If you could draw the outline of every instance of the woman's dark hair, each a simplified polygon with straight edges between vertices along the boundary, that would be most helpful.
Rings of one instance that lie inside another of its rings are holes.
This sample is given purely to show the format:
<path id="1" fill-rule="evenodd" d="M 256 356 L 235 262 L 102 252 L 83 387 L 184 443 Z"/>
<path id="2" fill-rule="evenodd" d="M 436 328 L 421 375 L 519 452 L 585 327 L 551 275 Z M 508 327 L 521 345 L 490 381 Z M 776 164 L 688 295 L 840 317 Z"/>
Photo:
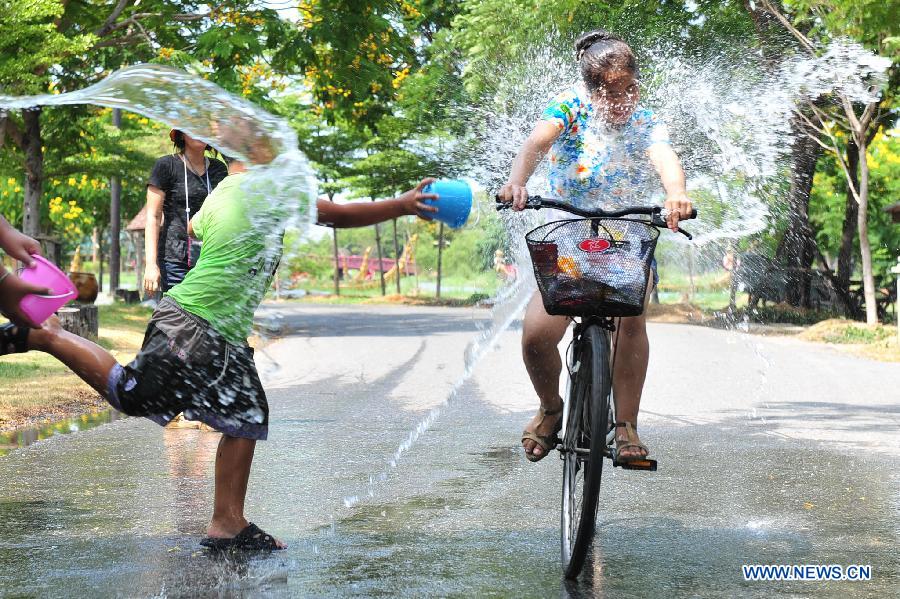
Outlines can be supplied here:
<path id="1" fill-rule="evenodd" d="M 170 133 L 170 138 L 174 145 L 178 150 L 180 152 L 184 152 L 186 143 L 185 138 L 185 134 L 180 130 L 176 129 L 172 129 Z M 204 151 L 214 151 L 214 147 L 207 145 Z"/>
<path id="2" fill-rule="evenodd" d="M 639 72 L 636 57 L 627 43 L 620 37 L 604 30 L 595 30 L 581 35 L 575 43 L 576 58 L 580 64 L 581 75 L 588 88 L 592 90 L 603 85 L 605 73 L 612 69 L 619 69 L 629 71 L 637 78 Z"/>
<path id="3" fill-rule="evenodd" d="M 171 137 L 172 141 L 174 145 L 178 150 L 183 152 L 186 144 L 185 139 L 184 133 L 179 130 L 173 130 Z"/>

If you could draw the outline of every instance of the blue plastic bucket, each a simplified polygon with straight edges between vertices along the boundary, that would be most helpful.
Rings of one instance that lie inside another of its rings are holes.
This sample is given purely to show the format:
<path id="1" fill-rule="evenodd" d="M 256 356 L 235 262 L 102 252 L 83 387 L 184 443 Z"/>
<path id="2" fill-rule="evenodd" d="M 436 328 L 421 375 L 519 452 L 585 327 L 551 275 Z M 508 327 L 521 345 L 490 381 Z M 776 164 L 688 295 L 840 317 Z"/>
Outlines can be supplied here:
<path id="1" fill-rule="evenodd" d="M 464 180 L 438 180 L 428 185 L 423 189 L 423 193 L 433 193 L 438 195 L 438 200 L 426 199 L 424 203 L 437 206 L 438 211 L 434 213 L 426 213 L 425 215 L 445 223 L 452 228 L 462 227 L 467 221 L 471 211 L 473 196 L 471 186 Z"/>

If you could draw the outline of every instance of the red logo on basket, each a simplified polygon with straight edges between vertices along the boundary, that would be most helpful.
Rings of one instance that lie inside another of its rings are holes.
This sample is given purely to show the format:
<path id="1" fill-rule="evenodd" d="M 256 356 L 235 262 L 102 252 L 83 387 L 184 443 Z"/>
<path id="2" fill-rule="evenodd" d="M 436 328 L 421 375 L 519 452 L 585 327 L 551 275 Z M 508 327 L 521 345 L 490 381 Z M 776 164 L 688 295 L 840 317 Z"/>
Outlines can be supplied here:
<path id="1" fill-rule="evenodd" d="M 578 247 L 583 251 L 589 253 L 603 252 L 610 248 L 611 244 L 609 240 L 600 238 L 588 238 L 579 243 Z"/>

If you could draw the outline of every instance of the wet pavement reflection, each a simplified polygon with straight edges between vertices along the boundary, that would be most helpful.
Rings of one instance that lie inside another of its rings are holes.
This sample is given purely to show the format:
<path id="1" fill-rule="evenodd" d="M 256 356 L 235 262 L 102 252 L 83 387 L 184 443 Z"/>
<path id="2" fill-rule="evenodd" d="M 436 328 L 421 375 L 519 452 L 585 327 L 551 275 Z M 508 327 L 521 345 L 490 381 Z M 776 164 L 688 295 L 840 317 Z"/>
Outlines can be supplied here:
<path id="1" fill-rule="evenodd" d="M 0 456 L 3 456 L 16 449 L 28 446 L 38 441 L 43 440 L 55 435 L 73 433 L 86 430 L 128 417 L 114 410 L 110 409 L 93 413 L 85 414 L 52 422 L 29 427 L 25 427 L 7 432 L 0 432 Z"/>
<path id="2" fill-rule="evenodd" d="M 297 336 L 275 344 L 265 352 L 281 366 L 270 375 L 271 439 L 259 446 L 250 484 L 248 518 L 289 543 L 289 550 L 269 555 L 213 557 L 198 546 L 212 506 L 212 461 L 219 435 L 195 430 L 165 430 L 135 417 L 71 435 L 55 436 L 0 459 L 0 587 L 6 596 L 278 597 L 309 596 L 572 597 L 887 596 L 900 587 L 898 454 L 887 451 L 865 451 L 798 435 L 768 434 L 720 390 L 735 387 L 727 380 L 698 385 L 697 405 L 682 416 L 666 415 L 667 400 L 649 398 L 641 433 L 660 463 L 657 473 L 605 469 L 597 540 L 586 574 L 575 583 L 563 583 L 559 565 L 559 503 L 561 464 L 555 455 L 531 465 L 518 450 L 518 434 L 533 409 L 531 396 L 516 407 L 509 395 L 522 395 L 522 388 L 503 381 L 521 378 L 516 331 L 509 332 L 435 422 L 382 481 L 369 482 L 432 405 L 426 398 L 446 395 L 464 345 L 472 335 L 472 317 L 456 310 L 439 324 L 440 314 L 419 312 L 415 317 L 436 334 L 418 337 L 412 324 L 406 341 L 370 330 L 356 342 L 322 329 L 315 343 Z M 743 582 L 741 564 L 872 564 L 872 582 Z M 805 412 L 781 396 L 772 410 L 802 421 Z M 672 327 L 658 332 L 660 346 L 688 334 Z M 367 352 L 383 355 L 383 364 L 368 363 Z M 346 508 L 347 494 L 360 494 L 359 504 Z M 726 333 L 710 331 L 709 344 Z M 404 325 L 385 317 L 386 328 Z M 825 404 L 837 398 L 816 397 Z"/>

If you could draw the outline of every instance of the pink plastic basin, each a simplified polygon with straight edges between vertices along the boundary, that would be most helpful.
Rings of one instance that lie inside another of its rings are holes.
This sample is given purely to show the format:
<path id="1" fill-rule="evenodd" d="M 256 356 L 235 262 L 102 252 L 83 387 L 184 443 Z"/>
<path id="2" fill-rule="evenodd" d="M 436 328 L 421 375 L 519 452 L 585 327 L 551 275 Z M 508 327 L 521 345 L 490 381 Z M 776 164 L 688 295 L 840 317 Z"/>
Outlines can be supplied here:
<path id="1" fill-rule="evenodd" d="M 19 275 L 22 280 L 37 285 L 49 288 L 53 291 L 53 295 L 45 295 L 29 294 L 20 301 L 20 308 L 35 324 L 41 324 L 45 321 L 57 310 L 67 302 L 77 297 L 77 290 L 66 274 L 59 269 L 51 262 L 39 255 L 31 256 L 36 264 L 32 267 L 23 269 Z"/>

